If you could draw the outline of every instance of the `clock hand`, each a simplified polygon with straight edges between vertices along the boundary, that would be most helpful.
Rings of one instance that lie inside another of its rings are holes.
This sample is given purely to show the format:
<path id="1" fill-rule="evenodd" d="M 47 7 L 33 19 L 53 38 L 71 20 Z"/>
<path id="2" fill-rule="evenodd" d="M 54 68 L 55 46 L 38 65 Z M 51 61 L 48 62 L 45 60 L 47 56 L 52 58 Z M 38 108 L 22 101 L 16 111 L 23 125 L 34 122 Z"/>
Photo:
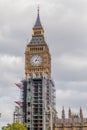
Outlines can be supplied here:
<path id="1" fill-rule="evenodd" d="M 39 60 L 37 59 L 34 61 L 37 62 Z"/>

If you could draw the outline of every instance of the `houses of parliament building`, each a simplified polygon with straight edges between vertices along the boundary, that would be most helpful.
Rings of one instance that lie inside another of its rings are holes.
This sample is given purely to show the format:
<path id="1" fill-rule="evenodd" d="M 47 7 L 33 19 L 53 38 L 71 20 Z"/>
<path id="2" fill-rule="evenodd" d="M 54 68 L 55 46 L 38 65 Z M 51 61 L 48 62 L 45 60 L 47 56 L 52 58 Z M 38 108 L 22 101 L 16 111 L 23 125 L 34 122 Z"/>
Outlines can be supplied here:
<path id="1" fill-rule="evenodd" d="M 72 114 L 70 107 L 68 113 L 68 119 L 67 117 L 66 119 L 64 107 L 62 110 L 62 115 L 60 119 L 57 115 L 56 104 L 56 100 L 55 98 L 56 94 L 55 86 L 53 81 L 51 78 L 51 56 L 50 51 L 45 39 L 44 34 L 44 29 L 41 23 L 39 14 L 39 10 L 38 8 L 37 18 L 34 26 L 32 30 L 32 37 L 30 40 L 27 44 L 25 51 L 25 77 L 21 82 L 16 84 L 20 89 L 21 93 L 21 97 L 20 102 L 17 102 L 15 103 L 20 105 L 18 106 L 16 105 L 14 113 L 14 122 L 17 121 L 19 121 L 27 124 L 27 130 L 87 130 L 87 120 L 83 115 L 82 108 L 80 108 L 80 114 L 78 115 Z"/>

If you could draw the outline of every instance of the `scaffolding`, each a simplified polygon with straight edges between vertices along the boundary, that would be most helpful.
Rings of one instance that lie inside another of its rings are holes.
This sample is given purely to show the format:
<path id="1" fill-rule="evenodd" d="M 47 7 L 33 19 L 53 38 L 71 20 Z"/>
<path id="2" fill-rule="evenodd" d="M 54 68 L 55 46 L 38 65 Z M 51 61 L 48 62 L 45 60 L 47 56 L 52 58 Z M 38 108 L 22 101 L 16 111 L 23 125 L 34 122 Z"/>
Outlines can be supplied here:
<path id="1" fill-rule="evenodd" d="M 53 130 L 53 125 L 55 118 L 54 118 L 56 114 L 55 105 L 55 87 L 52 80 L 46 76 L 42 75 L 43 76 L 37 76 L 33 75 L 27 79 L 23 80 L 22 83 L 23 85 L 22 98 L 23 99 L 22 104 L 23 121 L 24 122 L 27 124 L 27 129 L 30 130 Z"/>
<path id="2" fill-rule="evenodd" d="M 15 101 L 15 105 L 16 103 L 15 108 L 13 115 L 13 122 L 17 122 L 17 121 L 21 123 L 23 122 L 23 113 L 22 109 L 23 105 L 22 107 L 23 101 L 23 86 L 22 82 L 18 83 L 15 83 L 15 84 L 20 90 L 20 100 L 19 101 Z"/>
<path id="3" fill-rule="evenodd" d="M 45 75 L 44 74 L 40 76 L 41 75 L 37 76 L 34 73 L 32 76 L 27 79 L 22 80 L 21 83 L 17 83 L 16 85 L 19 89 L 20 87 L 20 101 L 15 101 L 16 104 L 14 114 L 14 122 L 17 121 L 22 122 L 27 124 L 27 129 L 30 130 L 53 130 L 53 126 L 55 122 L 56 113 L 55 102 L 55 87 L 53 81 Z"/>
<path id="4" fill-rule="evenodd" d="M 21 110 L 19 106 L 15 106 L 15 110 L 13 114 L 13 122 L 21 122 L 22 115 L 21 114 Z"/>

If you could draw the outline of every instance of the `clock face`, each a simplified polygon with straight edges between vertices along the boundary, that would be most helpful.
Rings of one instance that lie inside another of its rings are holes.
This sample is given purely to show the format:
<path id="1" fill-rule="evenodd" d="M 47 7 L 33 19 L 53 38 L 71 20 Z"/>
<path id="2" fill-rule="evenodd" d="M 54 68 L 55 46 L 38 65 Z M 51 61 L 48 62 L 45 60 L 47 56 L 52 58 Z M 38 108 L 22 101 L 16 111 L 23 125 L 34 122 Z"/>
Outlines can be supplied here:
<path id="1" fill-rule="evenodd" d="M 33 55 L 30 60 L 30 63 L 34 66 L 39 66 L 42 62 L 42 57 L 39 55 Z"/>

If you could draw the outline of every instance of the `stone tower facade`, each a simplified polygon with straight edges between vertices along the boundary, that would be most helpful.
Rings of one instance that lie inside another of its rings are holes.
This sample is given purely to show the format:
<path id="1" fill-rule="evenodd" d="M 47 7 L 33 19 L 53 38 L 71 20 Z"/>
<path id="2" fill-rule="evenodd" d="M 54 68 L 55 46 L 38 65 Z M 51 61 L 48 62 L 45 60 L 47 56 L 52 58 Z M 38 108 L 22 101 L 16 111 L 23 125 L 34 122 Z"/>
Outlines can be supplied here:
<path id="1" fill-rule="evenodd" d="M 38 13 L 35 25 L 34 26 L 32 32 L 32 37 L 26 48 L 25 55 L 25 71 L 26 77 L 31 76 L 34 72 L 37 75 L 43 75 L 41 74 L 45 73 L 50 76 L 51 74 L 51 57 L 48 46 L 45 40 L 44 35 L 44 30 L 41 24 L 40 19 L 39 13 L 39 9 L 38 8 Z"/>

